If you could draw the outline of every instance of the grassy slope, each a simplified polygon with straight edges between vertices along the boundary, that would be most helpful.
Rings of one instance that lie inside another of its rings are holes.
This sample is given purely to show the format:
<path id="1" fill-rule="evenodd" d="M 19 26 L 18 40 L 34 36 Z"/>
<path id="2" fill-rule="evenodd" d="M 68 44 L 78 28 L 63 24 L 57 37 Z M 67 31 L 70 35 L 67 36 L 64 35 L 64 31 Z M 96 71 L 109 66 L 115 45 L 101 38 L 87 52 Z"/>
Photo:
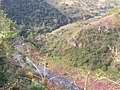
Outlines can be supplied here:
<path id="1" fill-rule="evenodd" d="M 120 12 L 120 6 L 118 6 L 114 8 L 113 9 L 106 13 L 106 15 L 109 15 Z"/>
<path id="2" fill-rule="evenodd" d="M 106 82 L 112 86 L 114 84 L 115 88 L 120 85 L 116 84 L 118 82 L 113 82 L 119 79 L 116 78 L 120 78 L 119 71 L 116 69 L 119 69 L 119 62 L 116 62 L 117 58 L 114 58 L 115 54 L 114 52 L 112 54 L 109 45 L 112 49 L 114 51 L 114 48 L 118 47 L 117 48 L 118 52 L 120 50 L 119 45 L 120 47 L 120 28 L 119 30 L 120 23 L 119 25 L 120 19 L 120 14 L 115 12 L 108 16 L 103 17 L 100 19 L 78 22 L 66 25 L 52 32 L 47 34 L 46 36 L 42 35 L 41 36 L 39 35 L 35 37 L 40 41 L 35 43 L 36 45 L 40 50 L 41 54 L 45 54 L 44 55 L 48 54 L 48 58 L 46 62 L 43 59 L 43 63 L 47 62 L 49 69 L 62 76 L 66 77 L 71 80 L 78 80 L 80 87 L 84 84 L 86 78 L 85 78 L 90 68 L 91 69 L 97 69 L 91 73 L 89 78 L 90 80 L 89 84 L 92 84 L 91 89 L 90 88 L 88 89 L 93 90 L 93 87 L 102 83 L 101 88 L 107 88 L 104 90 L 108 90 L 108 85 L 104 86 Z M 106 71 L 107 75 L 103 72 L 100 69 L 104 70 L 108 69 L 108 71 Z M 76 42 L 77 43 L 76 47 L 72 44 Z M 100 25 L 101 29 L 99 31 L 98 25 Z M 98 80 L 93 83 L 90 83 L 94 81 L 94 80 Z M 80 44 L 81 42 L 82 46 L 80 48 Z M 99 88 L 95 90 L 100 90 Z M 73 73 L 77 73 L 76 75 Z M 110 83 L 114 83 L 111 85 Z M 99 69 L 98 69 L 96 68 L 101 68 Z M 113 81 L 111 81 L 112 78 Z"/>
<path id="3" fill-rule="evenodd" d="M 119 63 L 114 56 L 115 53 L 111 53 L 110 47 L 112 48 L 114 47 L 118 49 L 118 53 L 119 53 L 120 39 L 120 31 L 119 27 L 120 17 L 119 13 L 115 14 L 113 14 L 109 16 L 103 18 L 99 20 L 87 21 L 79 22 L 71 24 L 69 24 L 61 28 L 50 33 L 45 36 L 46 38 L 43 37 L 42 39 L 41 37 L 37 40 L 40 41 L 35 44 L 40 48 L 41 53 L 44 53 L 42 54 L 48 53 L 51 60 L 53 57 L 53 62 L 54 60 L 57 62 L 61 62 L 74 67 L 79 67 L 84 66 L 93 69 L 101 68 L 103 70 L 115 69 L 115 68 L 119 70 Z M 109 21 L 111 17 L 115 22 L 110 21 L 112 22 L 110 23 Z M 98 26 L 99 24 L 101 28 L 100 32 Z M 76 44 L 76 46 L 73 45 Z M 107 23 L 104 23 L 105 22 Z M 42 42 L 44 43 L 41 43 Z"/>

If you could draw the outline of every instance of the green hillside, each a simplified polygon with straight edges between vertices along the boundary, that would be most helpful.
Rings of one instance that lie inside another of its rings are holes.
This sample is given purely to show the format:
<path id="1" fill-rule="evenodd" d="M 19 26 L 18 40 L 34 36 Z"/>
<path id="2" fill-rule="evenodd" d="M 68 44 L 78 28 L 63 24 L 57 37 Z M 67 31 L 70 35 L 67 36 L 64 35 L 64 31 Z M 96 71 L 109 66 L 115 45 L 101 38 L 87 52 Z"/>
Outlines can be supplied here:
<path id="1" fill-rule="evenodd" d="M 87 67 L 92 69 L 93 70 L 100 68 L 105 71 L 108 70 L 115 69 L 119 71 L 120 70 L 119 63 L 120 65 L 120 61 L 116 58 L 119 58 L 120 42 L 120 19 L 120 15 L 118 12 L 117 14 L 113 14 L 109 16 L 104 17 L 100 19 L 98 19 L 91 21 L 89 20 L 81 22 L 77 22 L 72 24 L 69 24 L 59 29 L 47 34 L 46 36 L 39 36 L 39 34 L 36 36 L 37 40 L 37 42 L 35 42 L 36 47 L 40 48 L 40 52 L 44 54 L 43 55 L 46 53 L 48 53 L 50 57 L 59 57 L 58 62 L 62 62 L 61 61 L 65 62 L 65 63 L 75 67 L 87 66 Z M 116 51 L 114 50 L 117 50 L 118 56 L 115 56 Z"/>
<path id="2" fill-rule="evenodd" d="M 67 90 L 68 86 L 75 88 L 74 85 L 79 86 L 87 90 L 112 90 L 120 88 L 120 0 L 0 0 L 0 90 Z"/>
<path id="3" fill-rule="evenodd" d="M 28 25 L 26 26 L 32 27 L 30 26 L 35 27 L 33 26 L 37 27 L 37 32 L 39 33 L 43 33 L 50 32 L 55 29 L 61 27 L 59 26 L 65 25 L 69 22 L 68 21 L 69 18 L 62 14 L 62 13 L 52 6 L 48 4 L 43 0 L 1 0 L 1 7 L 4 11 L 7 16 L 8 17 L 15 21 L 16 23 L 20 25 L 21 24 Z M 42 28 L 43 26 L 44 28 L 44 29 Z"/>
<path id="4" fill-rule="evenodd" d="M 47 2 L 51 5 L 52 5 L 58 9 L 60 11 L 66 15 L 72 18 L 73 21 L 78 21 L 82 19 L 85 19 L 92 18 L 97 15 L 101 15 L 101 14 L 106 12 L 108 10 L 112 8 L 113 8 L 113 7 L 118 5 L 119 7 L 120 3 L 119 4 L 120 0 L 46 0 L 46 2 Z"/>
<path id="5" fill-rule="evenodd" d="M 31 79 L 27 76 L 24 69 L 19 67 L 19 66 L 16 62 L 14 57 L 13 54 L 14 52 L 15 54 L 16 50 L 13 46 L 13 43 L 14 45 L 16 39 L 18 39 L 17 35 L 17 31 L 16 31 L 18 28 L 16 24 L 11 20 L 5 16 L 2 10 L 0 10 L 0 90 L 21 90 L 19 89 L 26 90 L 33 90 L 33 89 L 35 90 L 36 88 L 40 90 L 44 90 L 43 86 L 41 84 L 37 84 L 37 86 L 35 86 Z"/>

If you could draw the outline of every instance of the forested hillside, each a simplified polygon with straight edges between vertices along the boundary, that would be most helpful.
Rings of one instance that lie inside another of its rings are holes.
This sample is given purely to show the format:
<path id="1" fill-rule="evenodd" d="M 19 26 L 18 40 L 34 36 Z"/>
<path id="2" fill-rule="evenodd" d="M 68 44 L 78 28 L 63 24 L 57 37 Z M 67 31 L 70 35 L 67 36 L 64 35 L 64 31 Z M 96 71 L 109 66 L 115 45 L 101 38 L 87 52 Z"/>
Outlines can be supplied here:
<path id="1" fill-rule="evenodd" d="M 49 52 L 49 56 L 58 57 L 62 58 L 57 60 L 65 60 L 65 62 L 75 67 L 80 67 L 85 65 L 86 66 L 94 70 L 100 68 L 105 71 L 110 69 L 110 71 L 112 67 L 113 71 L 115 69 L 119 71 L 120 69 L 119 64 L 120 64 L 119 60 L 116 59 L 119 58 L 119 53 L 120 40 L 119 36 L 120 28 L 119 24 L 120 20 L 119 10 L 118 11 L 117 13 L 114 9 L 109 12 L 113 12 L 113 13 L 100 19 L 95 19 L 92 21 L 86 20 L 88 21 L 79 22 L 71 24 L 69 24 L 57 30 L 47 34 L 46 36 L 36 36 L 36 37 L 38 41 L 35 43 L 36 47 L 38 47 L 40 48 L 40 52 L 44 54 Z M 115 56 L 114 58 L 115 52 L 118 53 L 118 56 Z M 116 49 L 117 51 L 117 52 L 115 51 Z M 119 7 L 117 8 L 120 9 Z"/>
<path id="2" fill-rule="evenodd" d="M 119 5 L 119 3 L 115 3 L 118 1 L 116 0 L 115 2 L 111 1 L 107 2 L 108 1 L 102 1 L 92 0 L 88 1 L 84 0 L 70 0 L 69 2 L 66 0 L 29 0 L 1 0 L 1 8 L 7 16 L 9 18 L 10 18 L 17 23 L 17 24 L 22 25 L 23 29 L 20 34 L 22 36 L 26 37 L 30 34 L 35 32 L 36 33 L 45 33 L 50 32 L 62 26 L 74 21 L 78 21 L 84 19 L 94 18 L 95 16 L 99 16 L 103 13 L 104 13 L 108 10 L 112 8 L 116 5 Z"/>
<path id="3" fill-rule="evenodd" d="M 94 18 L 92 17 L 97 16 L 98 16 L 117 5 L 120 5 L 119 0 L 46 0 L 46 2 L 47 2 L 57 8 L 59 8 L 57 9 L 66 15 L 72 18 L 73 21 L 78 21 L 82 19 Z"/>
<path id="4" fill-rule="evenodd" d="M 36 88 L 40 90 L 44 90 L 41 84 L 35 84 L 37 85 L 36 87 L 34 83 L 32 83 L 32 79 L 29 78 L 25 72 L 26 71 L 22 68 L 20 68 L 14 57 L 16 57 L 12 55 L 17 51 L 13 46 L 17 37 L 17 25 L 15 25 L 15 23 L 4 15 L 2 10 L 0 10 L 0 90 L 22 90 L 20 89 L 25 90 L 36 90 Z"/>
<path id="5" fill-rule="evenodd" d="M 15 21 L 18 24 L 23 24 L 28 26 L 29 27 L 33 26 L 32 27 L 32 28 L 35 27 L 37 28 L 36 32 L 41 33 L 52 32 L 50 31 L 57 29 L 55 28 L 59 28 L 59 27 L 67 24 L 69 20 L 69 17 L 67 17 L 64 15 L 58 10 L 52 6 L 48 4 L 43 0 L 1 0 L 1 8 L 3 9 L 7 16 L 8 17 Z"/>

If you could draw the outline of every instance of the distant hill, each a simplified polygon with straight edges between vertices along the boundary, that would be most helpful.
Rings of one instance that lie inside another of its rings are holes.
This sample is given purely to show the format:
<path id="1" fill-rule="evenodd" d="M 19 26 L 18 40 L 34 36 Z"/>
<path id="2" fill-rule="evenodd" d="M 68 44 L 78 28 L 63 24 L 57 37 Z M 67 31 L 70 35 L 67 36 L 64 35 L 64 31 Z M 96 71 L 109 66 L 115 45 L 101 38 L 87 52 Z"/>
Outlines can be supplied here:
<path id="1" fill-rule="evenodd" d="M 65 25 L 70 21 L 69 18 L 64 15 L 58 10 L 52 6 L 48 4 L 43 0 L 1 0 L 1 7 L 7 15 L 7 17 L 11 18 L 12 19 L 18 24 L 24 24 L 28 26 L 34 26 L 39 27 L 36 29 L 38 29 L 37 31 L 41 33 L 51 32 L 53 30 L 60 27 L 61 26 Z M 45 28 L 40 28 L 40 27 L 44 27 Z"/>
<path id="2" fill-rule="evenodd" d="M 120 0 L 46 0 L 46 2 L 47 2 L 51 5 L 52 5 L 57 8 L 59 8 L 57 9 L 66 15 L 72 18 L 73 21 L 77 21 L 82 19 L 85 18 L 87 19 L 93 17 L 97 15 L 101 15 L 101 13 L 104 13 L 108 10 L 112 8 L 117 5 L 120 5 Z"/>
<path id="3" fill-rule="evenodd" d="M 8 17 L 14 20 L 17 24 L 21 25 L 21 24 L 28 28 L 33 27 L 30 29 L 36 29 L 35 32 L 38 33 L 45 33 L 50 32 L 60 27 L 69 23 L 70 22 L 76 21 L 80 21 L 82 19 L 86 19 L 93 18 L 96 16 L 98 16 L 117 5 L 120 5 L 118 1 L 120 0 L 102 0 L 103 1 L 99 0 L 1 0 L 1 7 L 4 11 L 7 16 Z M 25 30 L 24 31 L 24 33 L 28 33 Z M 23 32 L 23 31 L 21 32 L 22 34 Z M 107 2 L 109 1 L 109 3 Z"/>

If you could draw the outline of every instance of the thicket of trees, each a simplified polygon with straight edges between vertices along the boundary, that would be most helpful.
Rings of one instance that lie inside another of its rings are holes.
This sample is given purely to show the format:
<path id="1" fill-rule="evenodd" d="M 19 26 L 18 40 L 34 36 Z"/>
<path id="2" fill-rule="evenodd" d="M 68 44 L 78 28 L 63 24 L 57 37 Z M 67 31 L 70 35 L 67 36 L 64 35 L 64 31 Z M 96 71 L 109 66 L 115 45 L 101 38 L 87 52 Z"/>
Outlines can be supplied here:
<path id="1" fill-rule="evenodd" d="M 120 28 L 115 28 L 115 29 L 107 31 L 107 32 L 103 30 L 102 29 L 101 33 L 96 30 L 94 30 L 90 29 L 81 31 L 78 35 L 77 40 L 78 42 L 76 43 L 81 43 L 82 45 L 83 46 L 79 48 L 81 49 L 76 48 L 72 48 L 67 50 L 66 53 L 68 53 L 68 54 L 71 59 L 71 60 L 76 67 L 78 67 L 82 65 L 83 65 L 87 64 L 86 65 L 94 70 L 98 68 L 101 68 L 103 70 L 107 70 L 111 68 L 114 62 L 115 63 L 117 64 L 114 64 L 118 71 L 117 65 L 119 65 L 119 62 L 116 62 L 114 53 L 112 51 L 111 53 L 110 47 L 118 48 L 117 49 L 118 51 L 116 52 L 119 52 L 120 40 L 119 34 L 120 30 Z"/>
<path id="2" fill-rule="evenodd" d="M 119 6 L 120 5 L 119 1 L 120 2 L 119 0 L 107 0 L 103 1 L 99 0 L 77 0 L 77 1 L 75 0 L 68 2 L 65 0 L 46 0 L 47 2 L 57 8 L 63 13 L 67 16 L 71 17 L 72 19 L 72 21 L 78 21 L 84 19 L 93 18 L 94 16 L 98 16 L 102 14 L 103 13 L 104 13 L 109 9 L 115 6 Z"/>
<path id="3" fill-rule="evenodd" d="M 32 82 L 32 80 L 28 77 L 26 75 L 23 69 L 19 67 L 15 61 L 13 54 L 16 51 L 13 46 L 12 46 L 14 42 L 17 35 L 17 33 L 15 33 L 15 32 L 17 28 L 14 22 L 11 20 L 7 18 L 6 17 L 0 9 L 0 90 L 44 90 L 41 86 L 37 84 Z"/>
<path id="4" fill-rule="evenodd" d="M 7 17 L 11 18 L 13 20 L 18 24 L 22 24 L 30 28 L 31 26 L 33 30 L 33 27 L 38 27 L 37 30 L 38 28 L 37 32 L 40 33 L 41 33 L 52 32 L 50 31 L 57 29 L 55 28 L 59 28 L 59 27 L 68 23 L 69 20 L 70 22 L 70 18 L 69 18 L 64 15 L 58 10 L 52 6 L 48 4 L 43 0 L 16 0 L 18 1 L 14 0 L 1 0 L 1 7 L 7 15 Z M 42 28 L 43 27 L 45 28 Z"/>
<path id="5" fill-rule="evenodd" d="M 13 37 L 14 35 L 15 34 L 11 31 L 15 28 L 13 28 L 14 23 L 9 19 L 7 19 L 5 15 L 4 15 L 2 11 L 0 11 L 0 88 L 8 84 L 8 83 L 10 79 L 11 77 L 12 79 L 11 73 L 12 75 L 11 69 L 13 68 L 10 69 L 11 66 L 9 66 L 11 63 L 9 59 L 11 59 L 10 56 L 12 49 L 9 42 L 9 39 Z"/>

